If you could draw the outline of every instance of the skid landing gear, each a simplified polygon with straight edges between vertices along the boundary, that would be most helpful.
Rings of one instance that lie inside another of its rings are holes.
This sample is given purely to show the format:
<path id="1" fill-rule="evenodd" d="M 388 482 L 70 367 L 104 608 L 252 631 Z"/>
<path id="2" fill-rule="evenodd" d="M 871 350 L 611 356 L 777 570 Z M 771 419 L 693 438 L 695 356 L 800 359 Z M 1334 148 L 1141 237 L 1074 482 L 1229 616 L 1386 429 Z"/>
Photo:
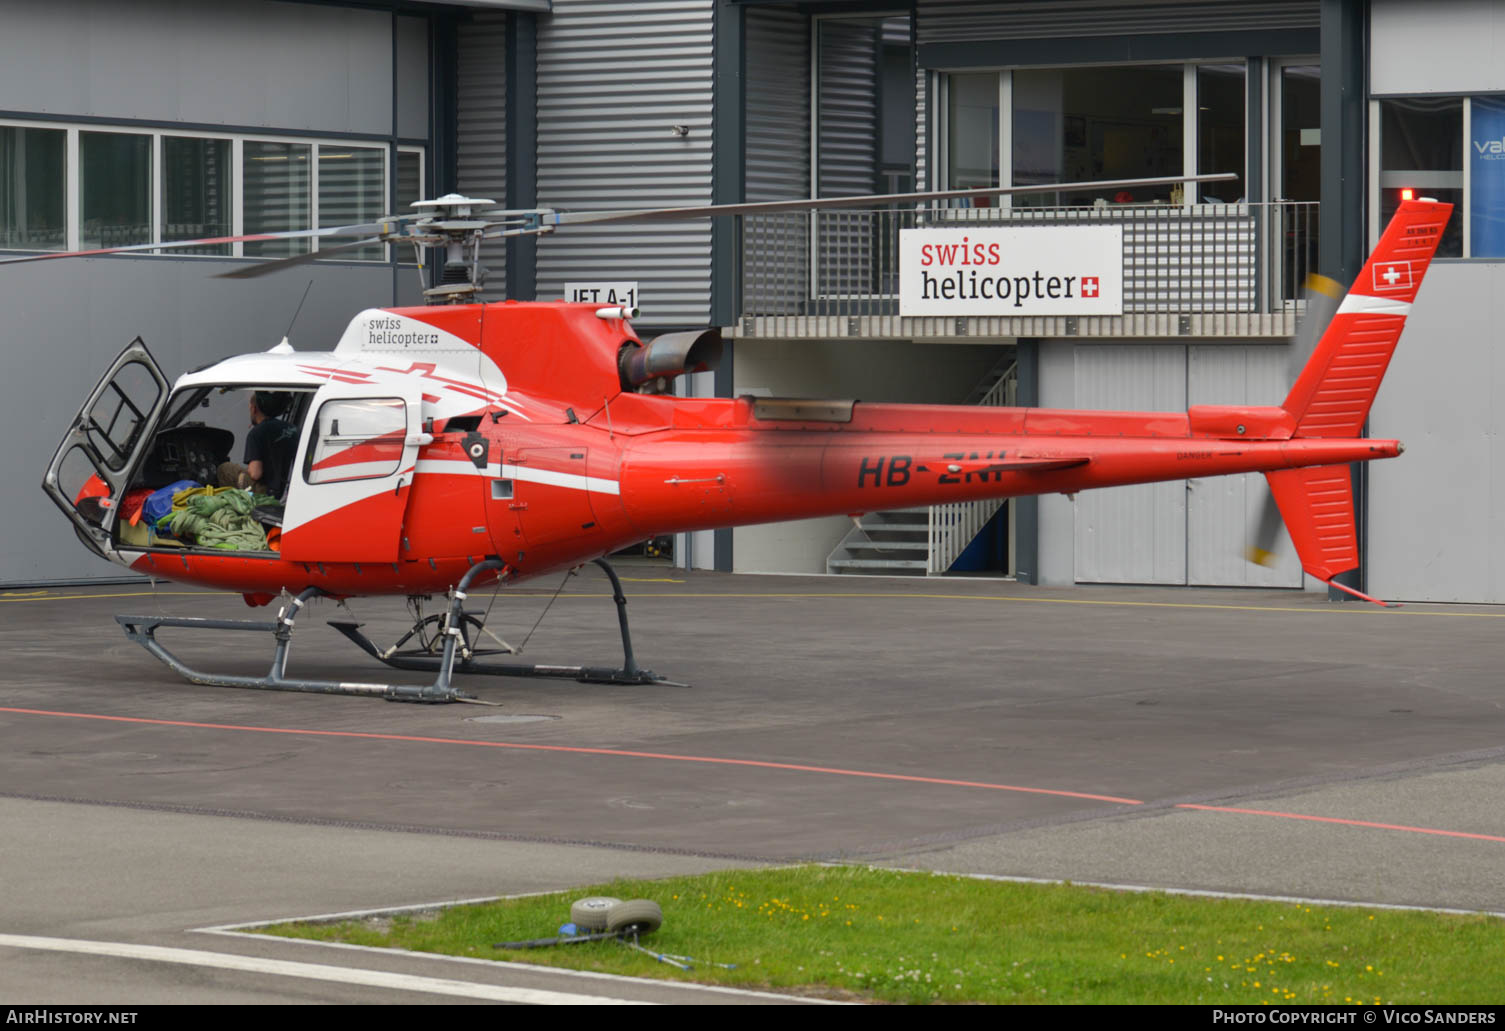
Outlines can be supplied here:
<path id="1" fill-rule="evenodd" d="M 494 656 L 507 653 L 499 649 L 477 649 L 472 647 L 472 630 L 481 625 L 474 615 L 462 610 L 466 589 L 474 574 L 488 568 L 500 568 L 502 564 L 493 559 L 473 567 L 450 597 L 450 605 L 442 629 L 443 655 L 434 655 L 431 649 L 398 651 L 406 636 L 398 645 L 383 652 L 360 629 L 360 624 L 346 621 L 330 621 L 330 625 L 374 658 L 395 669 L 438 672 L 437 684 L 448 684 L 451 673 L 567 679 L 585 683 L 630 684 L 653 684 L 682 687 L 686 686 L 639 667 L 635 661 L 626 611 L 626 599 L 616 572 L 604 559 L 595 559 L 595 563 L 606 573 L 612 585 L 624 655 L 623 665 L 619 668 L 482 661 Z"/>
<path id="2" fill-rule="evenodd" d="M 360 623 L 329 621 L 331 626 L 391 668 L 435 672 L 434 683 L 420 686 L 304 679 L 286 676 L 286 662 L 296 618 L 307 602 L 324 594 L 318 587 L 306 588 L 271 621 L 209 619 L 192 617 L 116 616 L 126 635 L 187 680 L 199 685 L 299 692 L 376 696 L 392 701 L 427 703 L 469 702 L 487 704 L 453 686 L 453 673 L 560 678 L 595 683 L 680 685 L 635 665 L 626 614 L 626 600 L 615 571 L 603 560 L 595 560 L 611 580 L 625 654 L 622 668 L 481 662 L 476 659 L 502 652 L 474 649 L 472 632 L 481 629 L 481 622 L 462 608 L 469 587 L 480 574 L 505 568 L 502 561 L 490 558 L 471 567 L 449 595 L 448 606 L 440 624 L 438 639 L 428 642 L 439 647 L 439 655 L 431 647 L 405 653 L 396 649 L 415 635 L 422 639 L 426 621 L 421 621 L 395 648 L 382 652 L 360 630 Z M 271 632 L 276 642 L 271 670 L 263 677 L 212 674 L 193 669 L 167 649 L 154 635 L 161 628 Z"/>

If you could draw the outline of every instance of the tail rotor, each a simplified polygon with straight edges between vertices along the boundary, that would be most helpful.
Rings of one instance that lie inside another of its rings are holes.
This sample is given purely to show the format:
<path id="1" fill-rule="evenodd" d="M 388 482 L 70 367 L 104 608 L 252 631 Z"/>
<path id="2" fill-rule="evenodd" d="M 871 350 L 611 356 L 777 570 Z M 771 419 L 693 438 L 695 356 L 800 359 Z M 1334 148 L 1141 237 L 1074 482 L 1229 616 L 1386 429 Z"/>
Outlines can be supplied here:
<path id="1" fill-rule="evenodd" d="M 1339 283 L 1325 276 L 1310 274 L 1306 280 L 1304 313 L 1288 351 L 1287 383 L 1294 384 L 1337 311 L 1345 292 Z M 1267 483 L 1258 488 L 1263 492 L 1253 535 L 1245 551 L 1245 557 L 1251 563 L 1266 567 L 1275 566 L 1283 522 L 1273 494 Z"/>

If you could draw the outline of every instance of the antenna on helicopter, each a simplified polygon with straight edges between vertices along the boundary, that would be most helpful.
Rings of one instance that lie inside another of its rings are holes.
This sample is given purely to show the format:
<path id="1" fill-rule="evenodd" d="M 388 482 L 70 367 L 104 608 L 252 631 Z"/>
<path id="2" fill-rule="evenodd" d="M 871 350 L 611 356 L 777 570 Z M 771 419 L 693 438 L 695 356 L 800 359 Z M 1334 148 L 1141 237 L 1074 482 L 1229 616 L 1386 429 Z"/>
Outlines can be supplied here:
<path id="1" fill-rule="evenodd" d="M 291 320 L 278 347 L 285 345 L 291 350 L 291 346 L 289 342 L 291 331 L 308 297 L 314 282 L 312 277 L 308 283 Z"/>

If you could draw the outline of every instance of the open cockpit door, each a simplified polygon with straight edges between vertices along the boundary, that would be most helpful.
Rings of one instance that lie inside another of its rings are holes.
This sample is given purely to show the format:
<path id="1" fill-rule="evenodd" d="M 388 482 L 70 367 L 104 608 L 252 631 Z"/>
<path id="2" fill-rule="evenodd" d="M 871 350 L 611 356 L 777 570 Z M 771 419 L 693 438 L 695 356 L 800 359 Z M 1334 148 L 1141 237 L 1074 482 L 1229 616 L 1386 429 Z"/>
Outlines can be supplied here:
<path id="1" fill-rule="evenodd" d="M 112 532 L 129 479 L 142 452 L 149 446 L 154 429 L 168 401 L 169 384 L 139 336 L 120 353 L 73 421 L 44 476 L 43 489 L 73 522 L 82 540 L 101 557 L 116 558 Z"/>
<path id="2" fill-rule="evenodd" d="M 281 552 L 285 559 L 304 562 L 397 562 L 405 512 L 411 491 L 419 448 L 432 438 L 422 432 L 421 393 L 416 384 L 394 383 L 369 384 L 332 382 L 318 390 L 303 426 L 295 463 L 290 473 L 282 525 Z"/>

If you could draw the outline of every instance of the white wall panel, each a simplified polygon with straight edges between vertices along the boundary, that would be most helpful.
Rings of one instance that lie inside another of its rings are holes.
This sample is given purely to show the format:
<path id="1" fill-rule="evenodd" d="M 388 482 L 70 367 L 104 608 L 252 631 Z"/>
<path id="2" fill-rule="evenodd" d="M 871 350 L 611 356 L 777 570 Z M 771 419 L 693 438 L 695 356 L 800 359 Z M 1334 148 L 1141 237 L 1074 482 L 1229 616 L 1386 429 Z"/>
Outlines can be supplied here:
<path id="1" fill-rule="evenodd" d="M 429 138 L 430 101 L 430 54 L 429 23 L 427 19 L 399 15 L 394 20 L 396 29 L 397 121 L 396 135 L 424 139 Z"/>
<path id="2" fill-rule="evenodd" d="M 155 119 L 217 125 L 389 134 L 392 130 L 392 13 L 344 6 L 245 0 L 198 3 L 178 0 L 6 0 L 0 32 L 0 109 L 36 114 Z"/>
<path id="3" fill-rule="evenodd" d="M 1184 480 L 1086 491 L 1077 496 L 1075 511 L 1075 579 L 1079 582 L 1182 584 L 1187 582 L 1186 486 Z M 1186 346 L 1178 344 L 1116 345 L 1091 346 L 1078 343 L 1075 349 L 1075 404 L 1082 409 L 1109 410 L 1174 411 L 1187 407 Z"/>
<path id="4" fill-rule="evenodd" d="M 1302 586 L 1302 568 L 1283 527 L 1277 539 L 1275 564 L 1269 568 L 1249 563 L 1244 556 L 1257 527 L 1268 490 L 1263 474 L 1196 478 L 1187 482 L 1188 582 L 1194 585 L 1292 587 Z M 1287 395 L 1291 383 L 1287 370 L 1290 345 L 1216 345 L 1195 345 L 1188 348 L 1187 389 L 1189 404 L 1276 405 Z"/>
<path id="5" fill-rule="evenodd" d="M 1052 586 L 1070 585 L 1075 582 L 1075 501 L 1059 494 L 1041 495 L 1038 504 L 1039 541 L 1037 553 L 1038 583 Z M 1041 342 L 1039 350 L 1040 407 L 1069 409 L 1077 407 L 1076 399 L 1075 342 L 1067 340 L 1047 340 Z"/>
<path id="6" fill-rule="evenodd" d="M 1387 599 L 1505 603 L 1505 403 L 1505 364 L 1500 355 L 1502 322 L 1505 318 L 1505 266 L 1492 263 L 1447 263 L 1431 267 L 1370 417 L 1372 436 L 1401 439 L 1407 448 L 1402 457 L 1370 464 L 1368 592 Z"/>
<path id="7" fill-rule="evenodd" d="M 1410 0 L 1370 0 L 1370 90 L 1376 94 L 1409 94 L 1505 91 L 1505 0 L 1430 0 L 1424 4 Z"/>

